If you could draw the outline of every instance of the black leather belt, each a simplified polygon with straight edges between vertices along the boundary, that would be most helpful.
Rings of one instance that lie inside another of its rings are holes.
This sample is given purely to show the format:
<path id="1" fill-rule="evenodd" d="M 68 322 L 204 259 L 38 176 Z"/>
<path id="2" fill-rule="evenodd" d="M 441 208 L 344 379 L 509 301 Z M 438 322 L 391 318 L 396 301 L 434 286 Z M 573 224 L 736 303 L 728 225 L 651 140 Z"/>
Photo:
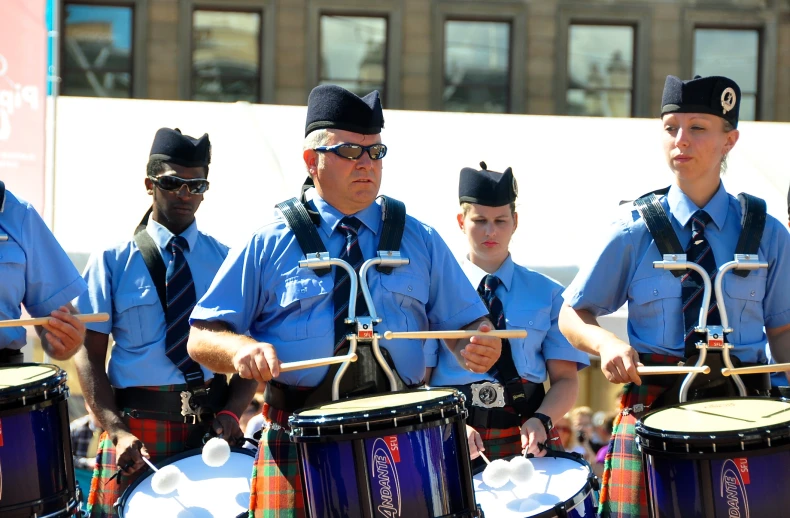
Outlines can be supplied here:
<path id="1" fill-rule="evenodd" d="M 466 401 L 466 407 L 469 413 L 466 423 L 471 426 L 479 428 L 498 429 L 505 429 L 514 427 L 520 427 L 522 418 L 513 411 L 512 407 L 496 407 L 488 408 L 473 405 L 471 384 L 467 385 L 456 385 L 448 387 L 453 388 L 464 394 Z M 527 386 L 534 385 L 533 391 L 539 385 L 535 384 L 527 384 Z M 506 399 L 510 400 L 507 394 Z"/>
<path id="2" fill-rule="evenodd" d="M 24 355 L 21 350 L 13 349 L 0 349 L 0 364 L 18 364 L 23 363 Z"/>
<path id="3" fill-rule="evenodd" d="M 115 389 L 115 397 L 116 405 L 123 415 L 135 418 L 174 422 L 186 424 L 195 424 L 211 422 L 215 414 L 207 409 L 187 415 L 181 414 L 182 404 L 182 391 L 160 391 L 148 390 L 135 387 L 120 389 Z"/>

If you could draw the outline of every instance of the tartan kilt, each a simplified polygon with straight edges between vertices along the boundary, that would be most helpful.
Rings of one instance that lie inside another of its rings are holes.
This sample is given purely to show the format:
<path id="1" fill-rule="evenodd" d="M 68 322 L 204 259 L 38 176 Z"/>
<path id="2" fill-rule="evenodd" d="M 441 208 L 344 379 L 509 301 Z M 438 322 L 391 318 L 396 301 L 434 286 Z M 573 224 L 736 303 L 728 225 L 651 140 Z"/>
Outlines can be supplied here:
<path id="1" fill-rule="evenodd" d="M 615 418 L 612 435 L 605 458 L 600 497 L 599 513 L 602 518 L 623 518 L 648 517 L 648 508 L 646 486 L 644 476 L 642 455 L 636 446 L 635 424 L 647 410 L 655 410 L 646 408 L 644 412 L 635 415 L 634 411 L 623 412 L 637 404 L 641 404 L 650 407 L 656 399 L 664 393 L 666 387 L 648 384 L 644 380 L 649 378 L 644 378 L 641 387 L 632 383 L 626 384 L 620 402 L 620 412 Z M 644 362 L 648 361 L 652 364 L 676 365 L 680 358 L 653 354 L 641 354 L 640 359 Z"/>
<path id="2" fill-rule="evenodd" d="M 106 431 L 100 437 L 87 505 L 87 516 L 94 518 L 113 518 L 119 515 L 114 505 L 133 481 L 148 470 L 143 469 L 128 477 L 121 474 L 107 484 L 107 482 L 117 471 L 115 447 Z M 187 439 L 194 428 L 202 425 L 188 425 L 181 423 L 148 419 L 138 419 L 124 416 L 124 421 L 133 435 L 140 439 L 150 455 L 151 462 L 155 464 L 187 449 Z M 159 391 L 169 391 L 174 387 L 179 391 L 181 386 L 166 386 L 164 387 L 137 387 Z"/>
<path id="3" fill-rule="evenodd" d="M 287 428 L 288 413 L 271 408 L 268 404 L 264 404 L 263 414 L 267 422 L 261 435 L 253 469 L 250 497 L 249 518 L 304 518 L 306 514 L 297 446 L 291 442 Z M 280 427 L 273 427 L 267 423 L 277 423 Z"/>

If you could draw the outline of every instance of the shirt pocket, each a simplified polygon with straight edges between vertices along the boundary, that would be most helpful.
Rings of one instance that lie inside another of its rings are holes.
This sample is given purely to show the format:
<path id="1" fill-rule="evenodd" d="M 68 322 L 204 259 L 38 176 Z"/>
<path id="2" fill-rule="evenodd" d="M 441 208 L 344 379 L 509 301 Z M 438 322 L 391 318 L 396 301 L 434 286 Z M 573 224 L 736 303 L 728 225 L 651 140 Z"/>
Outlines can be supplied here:
<path id="1" fill-rule="evenodd" d="M 674 332 L 679 330 L 682 336 L 683 317 L 681 306 L 681 280 L 673 275 L 661 275 L 644 278 L 633 282 L 630 287 L 629 321 L 636 336 L 645 342 L 651 344 L 673 344 L 677 341 Z M 672 322 L 680 322 L 680 328 L 674 329 Z"/>
<path id="2" fill-rule="evenodd" d="M 514 356 L 514 360 L 517 365 L 522 364 L 518 370 L 523 373 L 526 369 L 527 358 L 531 359 L 541 354 L 541 346 L 545 337 L 551 326 L 550 313 L 538 310 L 514 309 L 507 309 L 505 312 L 505 318 L 507 325 L 507 329 L 516 330 L 527 330 L 527 338 L 513 338 L 508 340 L 513 350 L 519 350 L 521 354 Z"/>
<path id="3" fill-rule="evenodd" d="M 274 334 L 283 341 L 301 340 L 309 337 L 324 336 L 329 328 L 334 329 L 331 299 L 332 293 L 332 281 L 331 276 L 327 275 L 328 279 L 316 277 L 297 278 L 289 278 L 275 290 L 279 306 L 278 325 L 274 326 Z M 328 309 L 322 310 L 318 304 L 328 298 L 330 303 Z"/>
<path id="4" fill-rule="evenodd" d="M 384 292 L 380 305 L 375 308 L 378 316 L 384 319 L 388 328 L 398 330 L 399 324 L 404 323 L 406 331 L 412 331 L 427 328 L 426 306 L 429 299 L 429 287 L 427 282 L 411 275 L 394 272 L 389 275 L 380 275 L 381 282 Z M 398 314 L 402 315 L 402 320 L 390 317 Z"/>
<path id="5" fill-rule="evenodd" d="M 146 346 L 164 337 L 164 311 L 161 306 L 158 294 L 154 287 L 140 287 L 135 291 L 117 294 L 114 299 L 115 313 L 113 332 L 120 335 L 125 334 L 128 348 L 132 350 Z M 116 340 L 125 338 L 122 336 L 116 336 Z"/>
<path id="6" fill-rule="evenodd" d="M 26 292 L 25 287 L 26 278 L 25 273 L 26 256 L 19 244 L 10 240 L 4 242 L 0 242 L 0 281 L 3 291 L 7 293 L 3 298 L 10 302 L 10 307 L 2 309 L 8 311 L 23 301 Z M 15 314 L 12 311 L 6 314 Z"/>
<path id="7" fill-rule="evenodd" d="M 764 320 L 763 301 L 765 297 L 767 278 L 767 272 L 764 268 L 750 272 L 748 276 L 742 277 L 728 272 L 723 280 L 725 296 L 725 308 L 727 313 L 729 326 L 734 330 L 728 335 L 730 343 L 739 344 L 749 344 L 762 341 L 764 338 L 763 334 Z"/>

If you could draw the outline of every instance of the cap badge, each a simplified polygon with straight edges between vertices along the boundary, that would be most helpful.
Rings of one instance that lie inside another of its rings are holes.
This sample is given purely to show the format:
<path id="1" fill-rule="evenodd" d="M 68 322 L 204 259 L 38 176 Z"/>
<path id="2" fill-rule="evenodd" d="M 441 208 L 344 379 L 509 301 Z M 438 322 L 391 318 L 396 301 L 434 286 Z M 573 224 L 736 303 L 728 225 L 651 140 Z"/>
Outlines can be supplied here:
<path id="1" fill-rule="evenodd" d="M 723 115 L 734 108 L 736 103 L 736 95 L 734 90 L 732 87 L 728 87 L 722 92 L 721 99 L 721 105 L 723 109 Z"/>

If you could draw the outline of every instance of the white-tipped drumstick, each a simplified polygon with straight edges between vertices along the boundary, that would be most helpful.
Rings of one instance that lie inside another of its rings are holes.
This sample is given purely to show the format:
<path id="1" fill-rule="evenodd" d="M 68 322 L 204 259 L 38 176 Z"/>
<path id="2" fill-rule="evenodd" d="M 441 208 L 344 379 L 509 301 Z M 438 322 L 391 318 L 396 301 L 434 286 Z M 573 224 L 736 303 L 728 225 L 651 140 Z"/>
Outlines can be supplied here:
<path id="1" fill-rule="evenodd" d="M 451 331 L 425 331 L 401 332 L 385 331 L 383 337 L 388 340 L 395 339 L 459 339 L 470 338 L 474 336 L 490 336 L 500 338 L 525 338 L 528 332 L 524 330 L 494 330 L 487 332 L 483 332 L 475 330 L 459 330 Z"/>
<path id="2" fill-rule="evenodd" d="M 53 317 L 48 316 L 46 317 L 42 317 L 22 319 L 0 320 L 0 328 L 13 327 L 34 326 L 48 324 Z M 95 314 L 75 314 L 73 316 L 82 322 L 104 322 L 109 320 L 109 313 L 97 313 Z"/>
<path id="3" fill-rule="evenodd" d="M 693 373 L 710 374 L 710 367 L 706 365 L 704 366 L 637 366 L 637 373 L 640 375 L 656 375 L 679 374 L 677 375 Z"/>
<path id="4" fill-rule="evenodd" d="M 721 371 L 722 375 L 727 376 L 736 375 L 769 373 L 790 371 L 790 363 L 782 363 L 780 364 L 774 364 L 758 365 L 746 367 L 732 368 L 722 368 Z"/>
<path id="5" fill-rule="evenodd" d="M 351 354 L 349 355 L 337 356 L 308 360 L 289 362 L 280 364 L 280 372 L 288 372 L 297 370 L 317 367 L 346 362 L 354 362 L 358 359 L 356 354 Z"/>
<path id="6" fill-rule="evenodd" d="M 149 459 L 144 456 L 141 457 L 147 465 L 154 471 L 154 476 L 152 477 L 151 484 L 153 491 L 162 495 L 170 493 L 175 490 L 180 482 L 182 474 L 180 470 L 174 465 L 167 465 L 160 469 L 153 465 Z"/>

